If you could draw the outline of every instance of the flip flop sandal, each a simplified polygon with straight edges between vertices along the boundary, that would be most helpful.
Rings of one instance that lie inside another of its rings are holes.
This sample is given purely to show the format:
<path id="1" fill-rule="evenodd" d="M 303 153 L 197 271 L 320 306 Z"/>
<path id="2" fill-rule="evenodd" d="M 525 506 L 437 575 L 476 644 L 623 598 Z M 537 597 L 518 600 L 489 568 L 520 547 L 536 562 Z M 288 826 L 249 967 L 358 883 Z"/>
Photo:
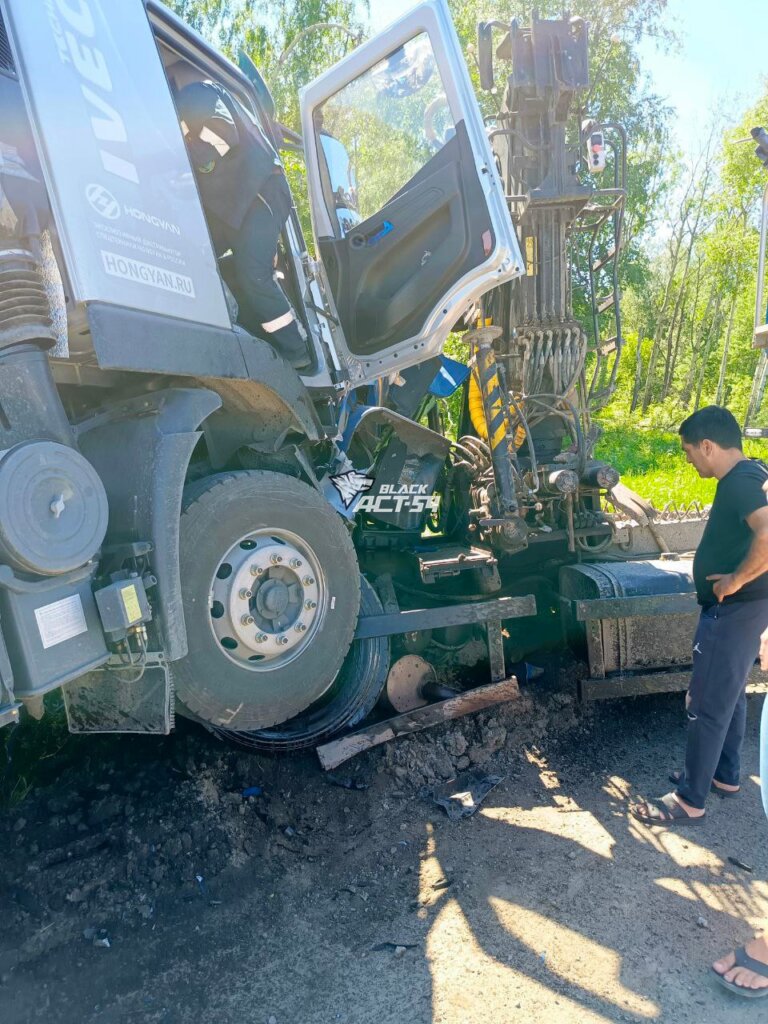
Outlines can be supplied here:
<path id="1" fill-rule="evenodd" d="M 712 972 L 720 984 L 727 989 L 737 995 L 746 998 L 757 998 L 768 997 L 768 987 L 757 989 L 751 989 L 726 980 L 724 976 L 712 968 Z M 744 967 L 763 977 L 768 978 L 768 964 L 756 960 L 747 954 L 745 947 L 739 947 L 735 952 L 735 962 L 734 967 Z"/>
<path id="2" fill-rule="evenodd" d="M 645 801 L 630 808 L 630 812 L 635 819 L 649 826 L 670 827 L 703 825 L 706 820 L 706 814 L 695 817 L 689 815 L 675 799 L 671 794 L 655 800 Z M 647 812 L 642 814 L 643 809 Z"/>
<path id="3" fill-rule="evenodd" d="M 734 791 L 730 791 L 724 790 L 716 785 L 713 780 L 709 790 L 723 799 L 734 798 L 741 796 L 741 789 Z M 682 775 L 682 771 L 673 771 L 668 774 L 668 779 L 675 784 L 678 784 Z"/>

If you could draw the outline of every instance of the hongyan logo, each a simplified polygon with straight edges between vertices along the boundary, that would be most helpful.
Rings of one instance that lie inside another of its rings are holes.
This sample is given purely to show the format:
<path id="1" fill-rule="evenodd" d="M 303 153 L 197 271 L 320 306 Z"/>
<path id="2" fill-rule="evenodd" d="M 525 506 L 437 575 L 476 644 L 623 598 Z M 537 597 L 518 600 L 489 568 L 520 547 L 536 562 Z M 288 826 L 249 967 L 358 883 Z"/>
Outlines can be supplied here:
<path id="1" fill-rule="evenodd" d="M 119 202 L 107 188 L 100 184 L 92 183 L 86 187 L 86 198 L 93 209 L 101 216 L 109 220 L 117 220 L 122 214 L 133 219 L 176 235 L 181 235 L 180 227 L 164 218 L 146 212 L 134 206 L 121 206 Z"/>
<path id="2" fill-rule="evenodd" d="M 102 217 L 109 220 L 114 220 L 118 219 L 121 213 L 120 204 L 113 194 L 103 186 L 95 183 L 90 183 L 86 189 L 86 196 L 87 200 L 93 209 Z"/>
<path id="3" fill-rule="evenodd" d="M 180 235 L 181 233 L 179 226 L 165 219 L 146 212 L 135 207 L 129 206 L 124 206 L 123 211 L 125 215 L 142 222 L 161 229 L 176 235 Z"/>

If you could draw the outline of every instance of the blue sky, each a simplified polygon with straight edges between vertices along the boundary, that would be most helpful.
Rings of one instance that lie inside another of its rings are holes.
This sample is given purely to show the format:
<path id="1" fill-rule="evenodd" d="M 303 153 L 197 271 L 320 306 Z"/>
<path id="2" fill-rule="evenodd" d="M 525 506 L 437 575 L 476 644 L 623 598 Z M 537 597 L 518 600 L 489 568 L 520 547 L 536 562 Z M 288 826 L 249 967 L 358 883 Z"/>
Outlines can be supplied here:
<path id="1" fill-rule="evenodd" d="M 664 54 L 648 41 L 641 44 L 640 54 L 644 67 L 658 93 L 666 97 L 676 111 L 674 123 L 680 146 L 689 152 L 696 152 L 699 142 L 704 140 L 716 109 L 733 120 L 761 94 L 764 77 L 768 75 L 768 0 L 668 0 L 668 22 L 678 33 L 681 43 L 680 52 Z M 372 30 L 377 31 L 415 5 L 414 0 L 370 0 Z"/>
<path id="2" fill-rule="evenodd" d="M 729 120 L 734 120 L 761 95 L 768 70 L 768 52 L 766 48 L 768 4 L 763 0 L 668 0 L 669 21 L 681 39 L 680 53 L 662 54 L 649 42 L 641 43 L 641 57 L 657 92 L 667 97 L 678 113 L 676 121 L 678 136 L 685 149 L 695 150 L 697 141 L 704 138 L 715 111 L 722 111 Z"/>

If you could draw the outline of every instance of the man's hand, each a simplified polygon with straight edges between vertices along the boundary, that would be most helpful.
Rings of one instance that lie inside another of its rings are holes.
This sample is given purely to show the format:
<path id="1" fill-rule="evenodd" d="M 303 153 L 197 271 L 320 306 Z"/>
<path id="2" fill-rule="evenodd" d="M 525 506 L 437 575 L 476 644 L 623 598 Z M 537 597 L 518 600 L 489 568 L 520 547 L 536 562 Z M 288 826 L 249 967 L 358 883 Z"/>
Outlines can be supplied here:
<path id="1" fill-rule="evenodd" d="M 768 628 L 761 634 L 760 641 L 760 646 L 759 657 L 761 670 L 768 671 Z"/>
<path id="2" fill-rule="evenodd" d="M 718 602 L 722 602 L 726 597 L 730 596 L 741 589 L 741 584 L 733 573 L 727 574 L 713 574 L 706 577 L 707 581 L 715 581 L 713 584 L 713 591 Z"/>

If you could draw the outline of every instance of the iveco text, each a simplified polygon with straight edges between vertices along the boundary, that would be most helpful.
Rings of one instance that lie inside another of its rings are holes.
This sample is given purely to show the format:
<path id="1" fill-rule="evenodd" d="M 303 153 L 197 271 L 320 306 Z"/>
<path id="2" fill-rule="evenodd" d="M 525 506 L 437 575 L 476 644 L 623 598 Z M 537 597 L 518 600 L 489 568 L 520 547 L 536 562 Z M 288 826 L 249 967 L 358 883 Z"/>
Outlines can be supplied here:
<path id="1" fill-rule="evenodd" d="M 123 119 L 115 108 L 98 92 L 109 94 L 113 91 L 112 79 L 101 50 L 85 41 L 96 37 L 96 22 L 86 0 L 46 0 L 46 9 L 62 63 L 72 65 L 81 78 L 80 86 L 83 97 L 92 109 L 90 121 L 95 136 L 99 143 L 111 143 L 128 147 L 127 133 Z M 112 151 L 100 146 L 100 155 L 104 170 L 123 179 L 138 184 L 139 178 L 135 164 Z M 66 24 L 62 26 L 59 14 Z"/>

